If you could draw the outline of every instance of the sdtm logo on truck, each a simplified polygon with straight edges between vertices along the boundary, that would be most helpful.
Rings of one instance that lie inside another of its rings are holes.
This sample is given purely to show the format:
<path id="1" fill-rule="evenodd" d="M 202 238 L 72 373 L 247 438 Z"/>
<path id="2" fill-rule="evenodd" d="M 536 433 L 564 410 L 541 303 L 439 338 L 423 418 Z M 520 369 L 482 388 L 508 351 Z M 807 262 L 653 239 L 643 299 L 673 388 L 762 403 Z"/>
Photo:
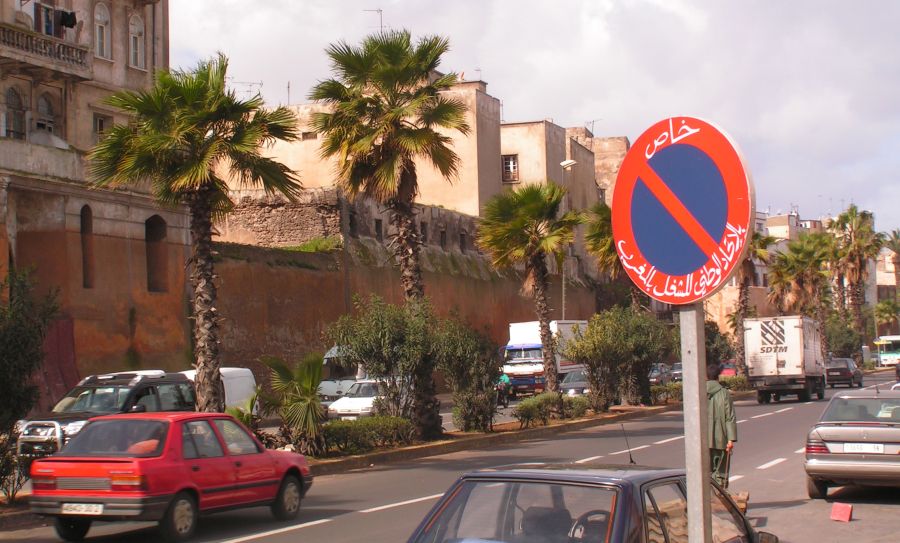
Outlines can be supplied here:
<path id="1" fill-rule="evenodd" d="M 760 352 L 764 354 L 773 353 L 786 353 L 788 348 L 785 344 L 784 322 L 780 320 L 764 321 L 760 322 L 761 342 Z"/>

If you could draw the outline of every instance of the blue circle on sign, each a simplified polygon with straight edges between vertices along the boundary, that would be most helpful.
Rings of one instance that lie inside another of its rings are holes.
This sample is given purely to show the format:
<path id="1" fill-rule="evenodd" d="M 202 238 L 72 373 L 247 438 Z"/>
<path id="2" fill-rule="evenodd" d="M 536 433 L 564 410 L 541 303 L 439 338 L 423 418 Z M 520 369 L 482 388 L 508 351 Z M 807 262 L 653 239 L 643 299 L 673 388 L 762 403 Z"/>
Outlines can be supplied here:
<path id="1" fill-rule="evenodd" d="M 674 144 L 659 150 L 648 162 L 649 165 L 716 242 L 724 236 L 728 210 L 727 194 L 723 178 L 717 166 L 707 154 L 694 146 L 686 144 Z M 640 177 L 635 185 L 632 200 L 632 223 L 635 241 L 648 262 L 652 262 L 660 271 L 672 276 L 686 275 L 704 266 L 710 258 L 685 231 L 646 186 Z"/>

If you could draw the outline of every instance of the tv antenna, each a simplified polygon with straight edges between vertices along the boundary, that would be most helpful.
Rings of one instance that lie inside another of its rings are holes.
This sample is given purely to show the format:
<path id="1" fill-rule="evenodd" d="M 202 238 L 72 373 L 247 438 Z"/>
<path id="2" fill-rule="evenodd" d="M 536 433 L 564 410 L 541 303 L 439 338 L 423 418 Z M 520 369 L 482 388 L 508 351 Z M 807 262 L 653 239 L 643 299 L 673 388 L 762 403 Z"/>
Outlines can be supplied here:
<path id="1" fill-rule="evenodd" d="M 263 82 L 261 81 L 256 82 L 252 81 L 236 81 L 231 77 L 227 77 L 226 79 L 231 87 L 243 87 L 240 91 L 246 98 L 260 93 Z"/>
<path id="2" fill-rule="evenodd" d="M 383 18 L 383 11 L 380 7 L 375 9 L 365 9 L 362 11 L 367 12 L 377 12 L 379 17 L 379 26 L 380 32 L 384 33 L 382 32 L 384 31 Z"/>
<path id="3" fill-rule="evenodd" d="M 594 134 L 594 130 L 595 122 L 603 119 L 601 118 L 596 118 L 598 119 L 593 119 L 585 122 L 585 127 L 588 128 L 589 126 L 589 129 L 592 135 Z"/>

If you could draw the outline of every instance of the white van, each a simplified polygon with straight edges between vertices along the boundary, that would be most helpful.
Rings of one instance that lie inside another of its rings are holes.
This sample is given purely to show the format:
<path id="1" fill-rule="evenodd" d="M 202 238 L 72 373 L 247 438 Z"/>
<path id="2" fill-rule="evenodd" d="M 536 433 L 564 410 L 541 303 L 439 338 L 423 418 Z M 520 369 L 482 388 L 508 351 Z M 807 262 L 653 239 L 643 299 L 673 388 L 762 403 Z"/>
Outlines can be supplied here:
<path id="1" fill-rule="evenodd" d="M 243 406 L 256 391 L 256 383 L 255 378 L 251 370 L 247 368 L 231 367 L 221 367 L 220 372 L 224 384 L 225 398 L 225 407 L 232 407 Z M 196 376 L 196 370 L 187 370 L 180 372 L 194 383 Z"/>

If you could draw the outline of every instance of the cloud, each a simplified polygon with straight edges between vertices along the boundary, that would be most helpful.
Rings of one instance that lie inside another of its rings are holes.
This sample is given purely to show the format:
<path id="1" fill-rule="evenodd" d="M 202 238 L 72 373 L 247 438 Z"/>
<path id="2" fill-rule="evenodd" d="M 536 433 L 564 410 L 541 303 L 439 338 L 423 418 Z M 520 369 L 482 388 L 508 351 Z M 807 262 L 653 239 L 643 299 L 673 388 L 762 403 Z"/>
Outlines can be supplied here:
<path id="1" fill-rule="evenodd" d="M 839 1 L 735 2 L 676 0 L 492 1 L 420 2 L 393 0 L 379 3 L 386 27 L 411 29 L 415 35 L 437 33 L 450 37 L 452 49 L 442 67 L 488 81 L 490 93 L 502 100 L 505 121 L 551 118 L 564 126 L 591 124 L 597 135 L 635 137 L 657 120 L 682 113 L 707 118 L 724 127 L 741 146 L 757 185 L 757 207 L 787 210 L 795 203 L 804 217 L 814 217 L 852 201 L 875 212 L 880 229 L 900 227 L 897 141 L 900 137 L 900 76 L 893 53 L 900 49 L 900 36 L 893 21 L 900 20 L 900 2 L 856 5 Z M 170 3 L 172 65 L 186 67 L 218 50 L 230 55 L 234 89 L 255 92 L 251 82 L 262 82 L 261 92 L 270 104 L 287 103 L 290 82 L 290 102 L 302 102 L 315 82 L 330 75 L 324 48 L 340 39 L 353 43 L 378 30 L 379 18 L 371 1 L 291 0 L 191 0 Z"/>

